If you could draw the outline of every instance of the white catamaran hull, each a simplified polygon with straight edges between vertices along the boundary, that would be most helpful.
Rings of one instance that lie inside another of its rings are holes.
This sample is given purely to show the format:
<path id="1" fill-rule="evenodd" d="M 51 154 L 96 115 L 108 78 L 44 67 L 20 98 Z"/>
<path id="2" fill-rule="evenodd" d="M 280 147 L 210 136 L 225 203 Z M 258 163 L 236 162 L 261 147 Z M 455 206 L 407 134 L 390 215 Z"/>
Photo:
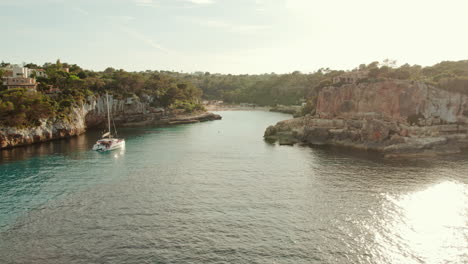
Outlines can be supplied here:
<path id="1" fill-rule="evenodd" d="M 109 151 L 117 149 L 125 148 L 125 140 L 121 139 L 101 139 L 96 142 L 93 147 L 93 150 L 102 152 L 107 151 Z"/>
<path id="2" fill-rule="evenodd" d="M 109 103 L 108 95 L 106 92 L 107 117 L 108 121 L 108 131 L 102 135 L 102 139 L 98 140 L 94 145 L 92 149 L 96 151 L 104 152 L 105 151 L 110 151 L 116 149 L 121 149 L 125 147 L 125 140 L 123 139 L 114 138 L 111 134 L 111 118 L 110 114 Z M 116 135 L 117 135 L 117 131 L 115 130 Z M 115 123 L 114 125 L 114 130 L 115 128 Z"/>

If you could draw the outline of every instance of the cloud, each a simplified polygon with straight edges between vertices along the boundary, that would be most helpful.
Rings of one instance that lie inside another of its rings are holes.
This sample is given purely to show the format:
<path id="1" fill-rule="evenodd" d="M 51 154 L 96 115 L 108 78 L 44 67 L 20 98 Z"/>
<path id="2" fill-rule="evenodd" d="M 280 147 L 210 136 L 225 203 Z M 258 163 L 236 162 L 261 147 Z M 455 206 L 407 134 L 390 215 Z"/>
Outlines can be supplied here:
<path id="1" fill-rule="evenodd" d="M 162 52 L 167 53 L 171 52 L 171 51 L 158 44 L 155 42 L 150 38 L 145 35 L 140 33 L 133 29 L 125 26 L 119 26 L 118 29 L 125 33 L 136 40 L 141 41 L 149 46 Z"/>
<path id="2" fill-rule="evenodd" d="M 151 0 L 134 0 L 135 3 L 139 5 L 141 4 L 142 5 L 151 4 L 154 2 Z"/>
<path id="3" fill-rule="evenodd" d="M 90 14 L 89 12 L 82 8 L 77 6 L 73 6 L 72 9 L 78 13 L 85 16 L 89 16 Z"/>
<path id="4" fill-rule="evenodd" d="M 126 24 L 136 18 L 132 16 L 105 16 L 105 21 L 111 26 L 119 30 L 124 33 L 129 37 L 133 39 L 141 42 L 153 48 L 166 53 L 172 52 L 165 48 L 154 41 L 149 37 L 137 31 Z"/>
<path id="5" fill-rule="evenodd" d="M 136 18 L 132 16 L 128 16 L 122 15 L 124 16 L 106 16 L 106 18 L 111 19 L 113 19 L 123 23 L 125 23 L 135 20 Z"/>
<path id="6" fill-rule="evenodd" d="M 131 21 L 137 19 L 132 16 L 103 16 L 104 20 L 110 26 L 114 27 L 124 33 L 129 37 L 141 42 L 153 48 L 166 53 L 175 53 L 160 45 L 147 36 L 142 34 L 126 25 L 123 25 Z M 76 6 L 72 8 L 77 12 L 84 15 L 88 16 L 92 15 L 89 12 L 79 7 Z"/>
<path id="7" fill-rule="evenodd" d="M 306 0 L 285 0 L 285 7 L 290 10 L 295 11 L 306 12 L 310 11 L 313 6 L 317 4 L 316 3 L 312 1 Z"/>
<path id="8" fill-rule="evenodd" d="M 204 27 L 208 27 L 212 28 L 219 29 L 233 33 L 255 33 L 261 30 L 264 30 L 269 28 L 269 26 L 262 25 L 244 24 L 237 24 L 229 23 L 224 21 L 216 20 L 209 20 L 191 19 L 190 21 L 191 23 L 195 23 L 199 25 Z"/>
<path id="9" fill-rule="evenodd" d="M 134 3 L 138 6 L 153 7 L 158 5 L 158 3 L 157 3 L 152 0 L 133 0 Z"/>
<path id="10" fill-rule="evenodd" d="M 25 0 L 13 0 L 15 1 L 9 0 L 0 0 L 0 6 L 7 6 L 24 7 L 39 6 L 43 6 L 49 4 L 63 4 L 64 2 L 64 0 L 45 0 L 41 1 Z"/>
<path id="11" fill-rule="evenodd" d="M 135 5 L 143 7 L 151 7 L 170 6 L 178 8 L 189 8 L 194 6 L 195 5 L 208 5 L 216 3 L 216 0 L 158 0 L 131 0 Z"/>
<path id="12" fill-rule="evenodd" d="M 186 0 L 184 1 L 190 2 L 194 4 L 198 4 L 202 5 L 211 4 L 215 3 L 215 0 Z"/>

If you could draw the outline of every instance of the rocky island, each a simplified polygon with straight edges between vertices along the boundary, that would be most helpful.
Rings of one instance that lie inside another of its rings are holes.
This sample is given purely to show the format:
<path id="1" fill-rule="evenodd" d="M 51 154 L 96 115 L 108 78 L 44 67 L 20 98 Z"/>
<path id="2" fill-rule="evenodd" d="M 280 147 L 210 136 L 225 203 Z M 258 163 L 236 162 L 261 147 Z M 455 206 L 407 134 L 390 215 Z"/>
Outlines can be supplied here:
<path id="1" fill-rule="evenodd" d="M 400 157 L 457 153 L 468 147 L 468 97 L 459 93 L 446 91 L 421 82 L 405 80 L 387 79 L 376 82 L 346 83 L 342 85 L 325 87 L 318 93 L 313 113 L 305 116 L 280 122 L 267 128 L 264 137 L 269 140 L 278 140 L 280 144 L 294 144 L 300 142 L 312 145 L 326 145 L 347 147 L 364 150 L 377 151 L 387 157 Z"/>

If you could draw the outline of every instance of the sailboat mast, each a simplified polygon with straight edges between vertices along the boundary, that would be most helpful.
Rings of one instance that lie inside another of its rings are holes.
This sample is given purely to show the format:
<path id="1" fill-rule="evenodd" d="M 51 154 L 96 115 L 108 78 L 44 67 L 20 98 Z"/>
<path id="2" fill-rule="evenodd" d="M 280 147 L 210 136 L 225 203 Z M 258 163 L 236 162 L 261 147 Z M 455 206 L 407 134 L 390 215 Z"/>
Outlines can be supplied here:
<path id="1" fill-rule="evenodd" d="M 106 91 L 106 101 L 107 107 L 108 121 L 108 125 L 109 139 L 111 136 L 110 134 L 111 130 L 110 114 L 109 103 L 108 94 Z"/>

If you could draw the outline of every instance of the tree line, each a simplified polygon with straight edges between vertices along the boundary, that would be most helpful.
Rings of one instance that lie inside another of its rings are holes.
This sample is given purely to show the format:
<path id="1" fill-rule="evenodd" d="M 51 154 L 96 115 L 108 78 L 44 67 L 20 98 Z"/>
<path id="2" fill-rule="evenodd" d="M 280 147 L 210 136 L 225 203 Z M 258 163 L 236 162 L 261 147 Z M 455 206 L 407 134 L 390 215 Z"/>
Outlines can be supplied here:
<path id="1" fill-rule="evenodd" d="M 5 86 L 0 87 L 0 125 L 18 127 L 34 126 L 39 124 L 42 118 L 55 117 L 66 119 L 70 113 L 72 107 L 82 105 L 90 95 L 102 95 L 107 92 L 119 99 L 136 96 L 143 100 L 148 100 L 150 106 L 175 109 L 183 109 L 186 113 L 204 109 L 201 103 L 202 90 L 189 81 L 167 72 L 150 71 L 142 72 L 128 72 L 121 69 L 108 68 L 101 72 L 86 70 L 75 64 L 62 63 L 58 59 L 57 62 L 38 65 L 31 63 L 23 65 L 31 69 L 43 69 L 47 77 L 34 76 L 38 82 L 37 93 L 28 92 L 23 89 L 13 89 L 7 90 Z M 2 70 L 1 75 L 5 74 L 5 69 L 10 63 L 1 62 L 0 66 Z"/>
<path id="2" fill-rule="evenodd" d="M 100 72 L 83 69 L 75 64 L 58 62 L 41 65 L 30 63 L 24 66 L 33 69 L 44 69 L 48 77 L 37 77 L 39 94 L 27 96 L 24 91 L 0 89 L 0 125 L 20 125 L 37 124 L 38 120 L 46 116 L 55 116 L 66 117 L 71 107 L 85 101 L 88 95 L 110 93 L 119 98 L 137 96 L 143 99 L 149 97 L 155 98 L 150 105 L 158 107 L 183 109 L 187 112 L 202 110 L 201 99 L 210 100 L 222 100 L 227 103 L 250 103 L 263 106 L 292 105 L 307 102 L 304 113 L 313 112 L 315 99 L 319 91 L 324 87 L 332 85 L 338 86 L 342 84 L 332 82 L 333 78 L 346 72 L 324 68 L 311 73 L 302 73 L 298 71 L 286 74 L 277 74 L 273 73 L 252 75 L 213 74 L 208 72 L 188 73 L 161 71 L 128 72 L 121 69 L 108 68 Z M 369 75 L 358 82 L 376 82 L 386 79 L 394 79 L 422 81 L 443 89 L 468 95 L 468 60 L 458 61 L 446 61 L 427 67 L 406 64 L 396 67 L 395 61 L 385 60 L 381 62 L 375 62 L 360 65 L 352 71 L 366 71 Z M 60 92 L 51 97 L 45 94 L 51 87 L 58 88 Z M 2 69 L 9 64 L 2 62 L 0 66 L 0 75 L 2 75 Z"/>

